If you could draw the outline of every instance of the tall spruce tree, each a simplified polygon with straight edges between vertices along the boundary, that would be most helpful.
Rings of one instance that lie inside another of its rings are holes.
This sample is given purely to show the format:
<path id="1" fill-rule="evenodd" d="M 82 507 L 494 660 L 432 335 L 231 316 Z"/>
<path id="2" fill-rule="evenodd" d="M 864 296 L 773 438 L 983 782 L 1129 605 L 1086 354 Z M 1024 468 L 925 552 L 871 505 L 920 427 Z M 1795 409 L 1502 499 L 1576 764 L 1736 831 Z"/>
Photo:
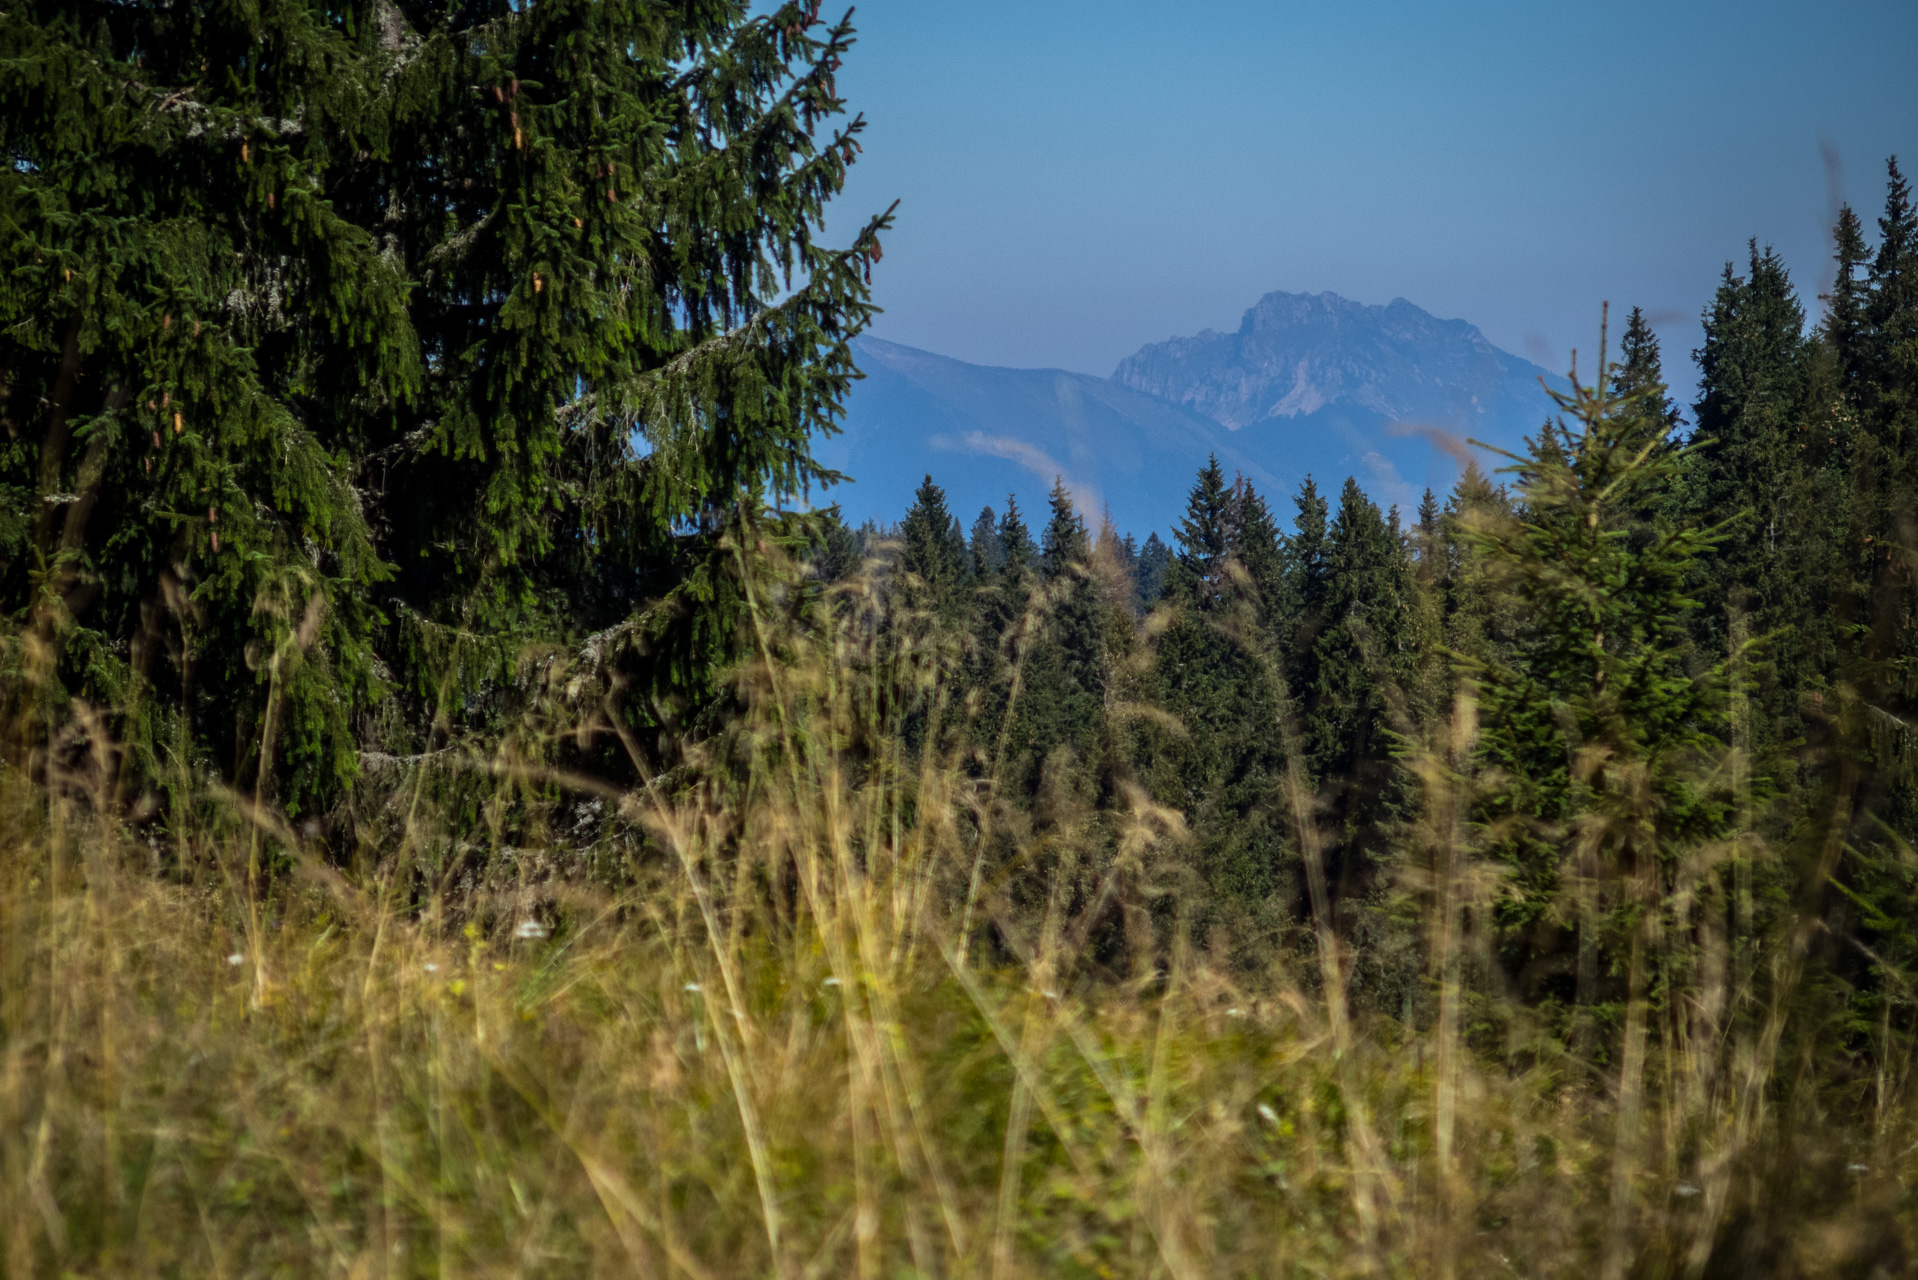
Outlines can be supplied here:
<path id="1" fill-rule="evenodd" d="M 1729 263 L 1705 317 L 1703 345 L 1694 353 L 1700 369 L 1700 398 L 1694 409 L 1696 449 L 1689 453 L 1688 497 L 1694 513 L 1719 519 L 1735 518 L 1726 538 L 1699 558 L 1693 584 L 1703 606 L 1695 615 L 1699 646 L 1711 660 L 1725 654 L 1728 642 L 1728 609 L 1750 613 L 1762 631 L 1771 619 L 1790 471 L 1795 459 L 1797 430 L 1805 405 L 1808 352 L 1804 333 L 1805 317 L 1782 261 L 1769 246 L 1761 251 L 1755 239 L 1750 245 L 1749 275 L 1737 277 Z"/>
<path id="2" fill-rule="evenodd" d="M 1207 611 L 1221 607 L 1228 597 L 1226 563 L 1232 552 L 1233 499 L 1216 456 L 1212 456 L 1201 470 L 1188 496 L 1187 511 L 1175 533 L 1176 547 L 1168 573 L 1166 591 L 1188 606 Z"/>
<path id="3" fill-rule="evenodd" d="M 1194 830 L 1202 897 L 1199 927 L 1225 926 L 1240 943 L 1270 942 L 1283 924 L 1283 905 L 1292 894 L 1286 870 L 1289 850 L 1277 797 L 1283 762 L 1278 728 L 1281 705 L 1273 664 L 1254 609 L 1234 587 L 1232 561 L 1236 540 L 1234 493 L 1214 458 L 1196 476 L 1168 568 L 1166 598 L 1174 607 L 1158 637 L 1152 665 L 1152 694 L 1184 727 L 1181 736 L 1155 739 L 1150 758 L 1137 764 L 1161 802 L 1183 809 Z"/>
<path id="4" fill-rule="evenodd" d="M 853 32 L 796 3 L 754 17 L 731 4 L 666 11 L 640 0 L 452 7 L 413 0 L 349 0 L 330 6 L 29 1 L 0 17 L 0 133 L 12 162 L 0 176 L 8 290 L 0 308 L 0 376 L 11 442 L 0 461 L 10 514 L 4 596 L 48 638 L 56 687 L 124 709 L 136 755 L 165 735 L 227 773 L 284 760 L 283 799 L 310 807 L 355 773 L 354 720 L 392 692 L 426 696 L 419 710 L 495 703 L 430 697 L 453 672 L 473 683 L 501 676 L 528 639 L 563 643 L 628 620 L 644 601 L 682 593 L 686 603 L 627 629 L 638 688 L 696 690 L 730 643 L 728 528 L 761 519 L 764 503 L 832 480 L 809 452 L 845 395 L 883 218 L 836 251 L 818 243 L 827 201 L 842 185 L 862 123 L 825 127 L 844 108 L 833 81 Z"/>
<path id="5" fill-rule="evenodd" d="M 1628 316 L 1627 326 L 1620 345 L 1620 358 L 1612 373 L 1614 391 L 1621 397 L 1643 396 L 1646 400 L 1644 412 L 1654 414 L 1665 426 L 1668 441 L 1683 421 L 1677 405 L 1667 394 L 1659 341 L 1639 307 L 1634 306 Z"/>
<path id="6" fill-rule="evenodd" d="M 1847 392 L 1855 397 L 1863 371 L 1864 335 L 1868 322 L 1866 310 L 1870 294 L 1868 282 L 1860 279 L 1858 273 L 1871 261 L 1861 221 L 1848 204 L 1842 206 L 1834 230 L 1834 272 L 1832 293 L 1825 298 L 1828 310 L 1821 328 L 1834 353 Z"/>
<path id="7" fill-rule="evenodd" d="M 1682 855 L 1723 834 L 1729 811 L 1711 765 L 1725 721 L 1724 661 L 1692 671 L 1686 617 L 1699 607 L 1688 594 L 1696 563 L 1720 537 L 1700 511 L 1668 515 L 1688 458 L 1666 447 L 1670 426 L 1654 393 L 1620 397 L 1605 368 L 1603 348 L 1596 383 L 1559 397 L 1573 426 L 1540 438 L 1513 467 L 1522 518 L 1469 523 L 1464 532 L 1521 611 L 1511 660 L 1480 663 L 1482 686 L 1481 764 L 1497 779 L 1477 816 L 1512 873 L 1501 910 L 1505 961 L 1527 993 L 1584 1009 L 1609 993 L 1626 997 L 1630 1018 L 1642 1020 L 1650 984 L 1647 937 Z"/>
<path id="8" fill-rule="evenodd" d="M 1001 576 L 1007 580 L 1022 582 L 1036 567 L 1037 551 L 1028 528 L 1019 510 L 1015 495 L 1008 495 L 1006 510 L 1000 519 L 997 529 Z"/>
<path id="9" fill-rule="evenodd" d="M 1171 559 L 1171 552 L 1155 530 L 1149 534 L 1139 552 L 1137 568 L 1138 596 L 1142 607 L 1149 609 L 1158 603 L 1164 595 Z"/>
<path id="10" fill-rule="evenodd" d="M 1232 554 L 1243 574 L 1244 586 L 1250 592 L 1257 619 L 1269 640 L 1277 636 L 1279 627 L 1294 614 L 1280 532 L 1264 497 L 1243 477 L 1237 478 L 1232 490 Z"/>
<path id="11" fill-rule="evenodd" d="M 1004 553 L 998 530 L 998 516 L 988 504 L 980 513 L 972 525 L 969 543 L 969 550 L 974 577 L 983 580 L 999 571 L 1004 566 Z"/>
<path id="12" fill-rule="evenodd" d="M 1104 633 L 1097 592 L 1088 568 L 1091 551 L 1086 528 L 1062 482 L 1056 480 L 1049 496 L 1050 517 L 1042 534 L 1039 567 L 1041 617 L 1027 653 L 1023 692 L 1011 752 L 1023 767 L 1026 791 L 1036 786 L 1042 770 L 1055 763 L 1055 753 L 1066 747 L 1071 753 L 1075 784 L 1085 780 L 1083 764 L 1100 733 L 1105 682 Z"/>
<path id="13" fill-rule="evenodd" d="M 903 523 L 902 567 L 908 575 L 907 605 L 948 617 L 954 615 L 962 601 L 969 571 L 969 555 L 956 521 L 947 507 L 945 492 L 927 474 Z"/>
<path id="14" fill-rule="evenodd" d="M 1296 510 L 1293 533 L 1286 541 L 1287 600 L 1295 611 L 1281 639 L 1285 676 L 1295 703 L 1305 698 L 1317 679 L 1316 644 L 1325 622 L 1328 563 L 1327 533 L 1329 508 L 1311 476 L 1307 475 L 1294 499 Z"/>
<path id="15" fill-rule="evenodd" d="M 1918 497 L 1918 209 L 1914 209 L 1909 186 L 1893 157 L 1889 162 L 1885 213 L 1878 219 L 1879 243 L 1869 265 L 1864 349 L 1865 385 L 1862 408 L 1868 433 L 1870 477 L 1865 481 L 1875 539 L 1884 543 L 1911 545 L 1918 540 L 1913 531 L 1912 500 Z M 1888 565 L 1899 558 L 1888 548 L 1876 558 Z"/>
<path id="16" fill-rule="evenodd" d="M 1506 657 L 1513 627 L 1507 600 L 1495 588 L 1484 561 L 1473 552 L 1475 534 L 1488 526 L 1501 525 L 1515 517 L 1508 491 L 1493 482 L 1474 460 L 1469 460 L 1459 478 L 1440 517 L 1440 634 L 1445 647 L 1467 663 L 1495 662 Z"/>
<path id="17" fill-rule="evenodd" d="M 1411 562 L 1398 532 L 1351 478 L 1346 479 L 1327 539 L 1323 626 L 1315 642 L 1313 683 L 1294 694 L 1305 703 L 1303 750 L 1333 809 L 1332 829 L 1336 842 L 1334 876 L 1346 897 L 1368 885 L 1385 855 L 1390 824 L 1401 800 L 1390 749 L 1394 703 L 1401 705 L 1413 670 L 1408 644 L 1413 620 Z"/>

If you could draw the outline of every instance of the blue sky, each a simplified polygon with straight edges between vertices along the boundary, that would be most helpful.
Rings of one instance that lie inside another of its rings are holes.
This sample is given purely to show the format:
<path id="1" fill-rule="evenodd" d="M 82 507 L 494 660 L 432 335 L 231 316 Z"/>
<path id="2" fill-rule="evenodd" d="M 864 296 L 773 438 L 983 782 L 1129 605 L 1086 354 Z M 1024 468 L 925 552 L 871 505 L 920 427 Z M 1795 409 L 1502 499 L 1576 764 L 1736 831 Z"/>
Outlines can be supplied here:
<path id="1" fill-rule="evenodd" d="M 981 363 L 1061 367 L 1102 375 L 1143 343 L 1210 327 L 1226 329 L 1266 290 L 1331 291 L 1372 304 L 1403 296 L 1438 315 L 1472 320 L 1498 345 L 1561 371 L 1571 347 L 1593 347 L 1601 299 L 1654 315 L 1677 390 L 1689 395 L 1699 316 L 1725 263 L 1754 235 L 1783 251 L 1809 307 L 1826 278 L 1832 193 L 1824 151 L 1839 159 L 1843 195 L 1870 218 L 1882 207 L 1884 157 L 1901 152 L 1908 177 L 1918 170 L 1918 0 L 1801 3 L 1421 4 L 1344 0 L 1297 3 L 870 0 L 855 14 L 861 37 L 838 80 L 843 95 L 870 120 L 863 158 L 837 205 L 841 231 L 896 197 L 903 203 L 875 281 L 881 337 Z"/>

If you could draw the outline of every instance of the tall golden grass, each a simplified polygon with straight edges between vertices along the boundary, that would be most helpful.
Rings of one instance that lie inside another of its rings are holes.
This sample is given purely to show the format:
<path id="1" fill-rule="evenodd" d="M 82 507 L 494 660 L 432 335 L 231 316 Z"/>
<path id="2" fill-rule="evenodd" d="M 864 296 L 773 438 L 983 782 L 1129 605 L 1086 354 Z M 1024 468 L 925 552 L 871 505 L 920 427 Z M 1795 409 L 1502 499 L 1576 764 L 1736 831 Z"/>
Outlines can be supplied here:
<path id="1" fill-rule="evenodd" d="M 916 1276 L 1859 1276 L 1903 1274 L 1917 1166 L 1907 1080 L 1881 1072 L 1875 1096 L 1843 1113 L 1806 1103 L 1786 1033 L 1797 952 L 1781 948 L 1755 997 L 1751 958 L 1717 957 L 1684 1004 L 1635 1016 L 1621 1064 L 1585 1062 L 1548 1041 L 1490 977 L 1487 906 L 1497 884 L 1466 829 L 1474 710 L 1469 694 L 1412 760 L 1426 803 L 1406 848 L 1403 890 L 1422 904 L 1428 999 L 1407 1022 L 1355 1004 L 1346 990 L 1350 943 L 1329 926 L 1313 795 L 1300 772 L 1284 782 L 1312 900 L 1307 946 L 1254 973 L 1228 967 L 1191 939 L 1162 869 L 1182 856 L 1184 823 L 1134 790 L 1120 812 L 1021 824 L 994 796 L 993 774 L 939 747 L 906 754 L 901 717 L 953 697 L 940 644 L 876 626 L 884 594 L 868 575 L 809 613 L 754 599 L 758 657 L 740 673 L 738 721 L 681 754 L 666 777 L 629 742 L 639 785 L 619 788 L 553 767 L 551 742 L 619 729 L 560 663 L 540 668 L 555 697 L 502 745 L 389 763 L 361 796 L 361 848 L 333 861 L 256 798 L 200 787 L 159 845 L 128 824 L 112 744 L 83 712 L 0 789 L 0 1227 L 8 1276 Z M 549 826 L 546 847 L 506 847 L 502 814 L 560 798 L 590 806 L 595 876 Z M 434 769 L 492 780 L 476 827 L 435 804 Z M 1015 901 L 1002 888 L 1020 863 L 1091 891 Z M 1118 966 L 1085 955 L 1091 924 L 1118 915 L 1129 956 Z M 449 852 L 474 843 L 485 874 L 456 890 Z M 1720 862 L 1763 856 L 1750 832 Z M 1010 859 L 988 854 L 991 831 L 1013 833 Z"/>

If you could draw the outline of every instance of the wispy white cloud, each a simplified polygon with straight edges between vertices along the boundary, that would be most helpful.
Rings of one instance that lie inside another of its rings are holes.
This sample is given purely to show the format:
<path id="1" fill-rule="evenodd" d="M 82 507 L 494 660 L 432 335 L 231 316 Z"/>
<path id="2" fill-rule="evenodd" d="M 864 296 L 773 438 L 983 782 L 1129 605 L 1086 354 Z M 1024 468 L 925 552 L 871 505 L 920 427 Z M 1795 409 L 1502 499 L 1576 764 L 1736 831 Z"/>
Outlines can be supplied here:
<path id="1" fill-rule="evenodd" d="M 960 436 L 935 435 L 927 442 L 935 449 L 1002 458 L 1016 463 L 1030 471 L 1050 488 L 1056 478 L 1063 482 L 1079 514 L 1086 519 L 1089 526 L 1095 526 L 1103 507 L 1096 489 L 1073 475 L 1043 450 L 1025 441 L 973 431 Z"/>

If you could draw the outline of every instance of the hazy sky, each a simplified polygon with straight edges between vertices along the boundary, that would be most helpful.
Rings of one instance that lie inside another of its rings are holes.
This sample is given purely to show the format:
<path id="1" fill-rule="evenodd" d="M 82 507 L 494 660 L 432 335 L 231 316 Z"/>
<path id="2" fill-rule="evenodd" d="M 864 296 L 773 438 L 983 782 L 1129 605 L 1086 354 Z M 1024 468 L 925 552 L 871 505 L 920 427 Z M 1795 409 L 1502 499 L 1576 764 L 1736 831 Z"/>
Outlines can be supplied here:
<path id="1" fill-rule="evenodd" d="M 1824 150 L 1842 163 L 1842 193 L 1870 220 L 1882 206 L 1884 157 L 1901 151 L 1908 176 L 1918 176 L 1918 0 L 1823 0 L 1819 3 L 1416 4 L 1334 0 L 1307 3 L 868 0 L 854 16 L 861 36 L 838 80 L 842 93 L 870 119 L 862 160 L 838 203 L 840 228 L 898 196 L 900 219 L 875 278 L 879 336 L 976 362 L 1106 373 L 1141 344 L 1210 327 L 1229 330 L 1264 291 L 1333 291 L 1370 304 L 1402 296 L 1438 315 L 1473 321 L 1498 345 L 1561 370 L 1572 347 L 1593 347 L 1601 299 L 1655 315 L 1673 381 L 1689 396 L 1699 316 L 1724 262 L 1756 235 L 1784 252 L 1809 307 L 1826 280 L 1832 192 Z"/>

